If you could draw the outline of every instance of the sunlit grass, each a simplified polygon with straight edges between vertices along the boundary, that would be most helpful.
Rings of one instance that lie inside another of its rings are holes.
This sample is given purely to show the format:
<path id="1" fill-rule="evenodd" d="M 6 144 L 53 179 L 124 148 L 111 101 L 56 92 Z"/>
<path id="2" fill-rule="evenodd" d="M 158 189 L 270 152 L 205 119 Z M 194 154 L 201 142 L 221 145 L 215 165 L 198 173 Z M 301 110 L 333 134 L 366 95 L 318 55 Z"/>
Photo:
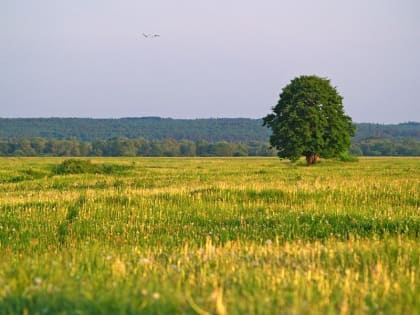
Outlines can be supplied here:
<path id="1" fill-rule="evenodd" d="M 92 159 L 92 163 L 107 163 L 126 166 L 127 171 L 120 174 L 91 174 L 55 175 L 52 169 L 64 159 L 54 158 L 1 159 L 0 186 L 0 314 L 94 314 L 151 314 L 358 314 L 362 313 L 407 314 L 420 314 L 420 241 L 420 158 L 389 158 L 361 159 L 359 163 L 324 161 L 312 168 L 271 158 L 114 158 Z"/>

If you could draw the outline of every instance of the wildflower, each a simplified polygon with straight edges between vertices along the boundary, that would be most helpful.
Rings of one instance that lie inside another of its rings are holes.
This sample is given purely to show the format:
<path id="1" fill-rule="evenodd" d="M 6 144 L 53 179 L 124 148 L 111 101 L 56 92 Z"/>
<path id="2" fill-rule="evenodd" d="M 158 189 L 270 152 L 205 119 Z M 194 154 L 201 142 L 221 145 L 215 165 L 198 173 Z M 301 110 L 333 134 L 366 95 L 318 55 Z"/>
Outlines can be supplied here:
<path id="1" fill-rule="evenodd" d="M 147 265 L 151 263 L 150 259 L 146 258 L 142 258 L 139 260 L 139 264 L 143 265 Z"/>
<path id="2" fill-rule="evenodd" d="M 119 276 L 124 277 L 126 274 L 126 267 L 123 261 L 122 261 L 118 258 L 117 257 L 112 265 L 112 272 L 114 276 Z"/>
<path id="3" fill-rule="evenodd" d="M 35 277 L 33 281 L 34 283 L 34 284 L 39 286 L 41 285 L 43 281 L 42 278 L 38 277 L 36 277 L 36 279 Z"/>

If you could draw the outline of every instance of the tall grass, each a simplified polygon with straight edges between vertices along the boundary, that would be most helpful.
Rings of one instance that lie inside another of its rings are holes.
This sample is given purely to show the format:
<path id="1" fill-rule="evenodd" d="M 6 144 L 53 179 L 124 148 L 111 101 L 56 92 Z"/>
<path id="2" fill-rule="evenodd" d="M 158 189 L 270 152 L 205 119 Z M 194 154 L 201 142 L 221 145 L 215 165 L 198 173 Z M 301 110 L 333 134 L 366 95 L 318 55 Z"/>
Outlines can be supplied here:
<path id="1" fill-rule="evenodd" d="M 326 161 L 313 167 L 306 167 L 270 158 L 217 159 L 181 158 L 138 158 L 94 159 L 93 164 L 114 165 L 125 172 L 105 173 L 54 174 L 50 171 L 63 160 L 52 158 L 1 159 L 0 182 L 0 314 L 177 314 L 361 314 L 420 314 L 420 202 L 420 158 L 393 158 L 362 159 L 357 163 Z M 14 180 L 23 174 L 39 174 Z"/>

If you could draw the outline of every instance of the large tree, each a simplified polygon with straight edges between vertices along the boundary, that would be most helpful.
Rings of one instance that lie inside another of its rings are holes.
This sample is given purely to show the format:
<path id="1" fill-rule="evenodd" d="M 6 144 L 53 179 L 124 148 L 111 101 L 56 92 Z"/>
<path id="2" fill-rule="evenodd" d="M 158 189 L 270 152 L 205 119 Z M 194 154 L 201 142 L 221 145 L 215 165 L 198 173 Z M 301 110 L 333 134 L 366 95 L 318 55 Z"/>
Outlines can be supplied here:
<path id="1" fill-rule="evenodd" d="M 319 157 L 334 157 L 348 150 L 351 143 L 350 139 L 354 134 L 355 128 L 350 117 L 345 114 L 342 102 L 342 98 L 334 87 L 332 87 L 328 79 L 313 75 L 309 76 L 301 76 L 294 79 L 283 89 L 279 100 L 272 113 L 263 118 L 265 125 L 273 130 L 270 139 L 271 145 L 277 149 L 279 157 L 295 161 L 304 155 L 309 165 L 315 163 Z"/>

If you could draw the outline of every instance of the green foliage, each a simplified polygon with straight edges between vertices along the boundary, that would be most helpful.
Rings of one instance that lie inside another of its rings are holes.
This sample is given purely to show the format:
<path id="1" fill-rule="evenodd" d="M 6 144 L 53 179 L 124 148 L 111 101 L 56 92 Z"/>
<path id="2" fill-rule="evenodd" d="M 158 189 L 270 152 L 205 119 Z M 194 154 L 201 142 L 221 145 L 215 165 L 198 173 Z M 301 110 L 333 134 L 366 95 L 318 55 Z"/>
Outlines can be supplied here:
<path id="1" fill-rule="evenodd" d="M 348 149 L 355 130 L 350 117 L 345 115 L 342 103 L 342 97 L 338 94 L 337 90 L 330 85 L 330 81 L 316 76 L 301 76 L 292 80 L 290 84 L 283 88 L 278 104 L 273 109 L 274 114 L 269 114 L 263 119 L 266 126 L 272 129 L 270 144 L 278 150 L 278 156 L 282 158 L 288 158 L 294 161 L 298 160 L 302 155 L 306 157 L 309 164 L 315 162 L 318 156 L 327 157 L 337 156 Z"/>
<path id="2" fill-rule="evenodd" d="M 68 159 L 62 162 L 57 166 L 55 168 L 53 173 L 61 175 L 66 174 L 72 174 L 93 173 L 99 171 L 99 169 L 96 165 L 92 164 L 90 160 Z"/>
<path id="3" fill-rule="evenodd" d="M 89 160 L 75 159 L 71 159 L 67 159 L 62 162 L 58 165 L 53 167 L 53 174 L 59 175 L 74 174 L 118 174 L 123 172 L 133 167 L 126 165 L 104 164 L 94 164 Z"/>
<path id="4" fill-rule="evenodd" d="M 342 154 L 341 152 L 337 158 L 339 161 L 346 162 L 358 162 L 359 160 L 356 156 L 352 155 L 351 154 L 347 152 L 343 152 Z"/>

